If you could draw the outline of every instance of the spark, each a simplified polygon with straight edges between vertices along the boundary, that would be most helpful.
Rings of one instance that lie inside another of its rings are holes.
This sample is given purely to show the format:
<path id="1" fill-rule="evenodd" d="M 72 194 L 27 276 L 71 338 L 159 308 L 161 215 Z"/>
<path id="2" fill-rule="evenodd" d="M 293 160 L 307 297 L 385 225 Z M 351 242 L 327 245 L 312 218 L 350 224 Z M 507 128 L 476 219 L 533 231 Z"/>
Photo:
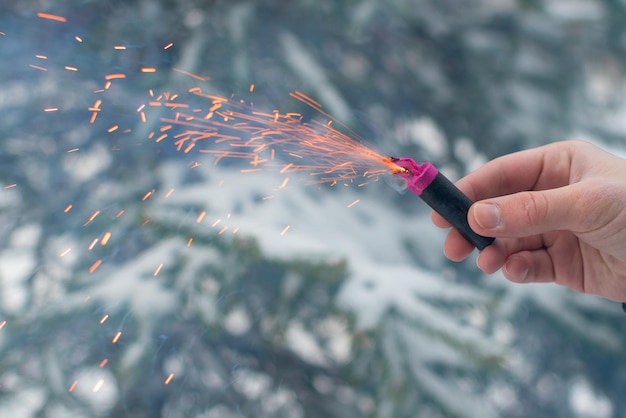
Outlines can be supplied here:
<path id="1" fill-rule="evenodd" d="M 290 229 L 290 225 L 287 225 L 282 231 L 280 234 L 282 236 L 284 236 L 289 229 Z"/>
<path id="2" fill-rule="evenodd" d="M 166 50 L 172 47 L 174 44 L 175 43 L 171 42 L 169 43 L 162 48 L 165 50 Z"/>
<path id="3" fill-rule="evenodd" d="M 6 186 L 4 186 L 4 189 L 9 189 L 14 188 L 18 185 L 15 183 L 11 184 L 10 184 Z"/>
<path id="4" fill-rule="evenodd" d="M 32 64 L 29 64 L 30 67 L 34 69 L 36 69 L 42 71 L 48 71 L 48 69 L 47 68 Z"/>
<path id="5" fill-rule="evenodd" d="M 190 247 L 193 241 L 193 238 L 189 238 L 187 242 L 187 247 Z"/>
<path id="6" fill-rule="evenodd" d="M 285 165 L 280 171 L 281 174 L 283 174 L 289 169 L 295 165 L 293 163 L 289 163 Z"/>
<path id="7" fill-rule="evenodd" d="M 55 112 L 59 110 L 58 108 L 46 108 L 45 107 L 44 112 Z"/>
<path id="8" fill-rule="evenodd" d="M 36 54 L 35 57 L 39 59 L 44 59 L 44 60 L 48 58 L 47 56 L 39 54 Z"/>
<path id="9" fill-rule="evenodd" d="M 164 264 L 162 263 L 161 262 L 152 275 L 156 277 L 159 273 L 163 267 Z"/>
<path id="10" fill-rule="evenodd" d="M 218 219 L 214 221 L 211 225 L 211 227 L 216 227 L 222 220 L 223 219 L 219 218 Z"/>
<path id="11" fill-rule="evenodd" d="M 141 72 L 144 73 L 156 73 L 156 68 L 144 67 L 142 69 L 141 67 Z"/>
<path id="12" fill-rule="evenodd" d="M 145 201 L 153 195 L 155 191 L 155 189 L 152 189 L 152 190 L 148 192 L 143 196 L 141 200 L 144 201 Z"/>
<path id="13" fill-rule="evenodd" d="M 176 189 L 172 188 L 166 193 L 165 198 L 169 198 L 173 193 L 175 190 Z"/>
<path id="14" fill-rule="evenodd" d="M 105 232 L 100 242 L 101 247 L 102 246 L 106 246 L 111 237 L 112 233 L 108 231 L 106 232 Z"/>
<path id="15" fill-rule="evenodd" d="M 112 48 L 115 50 L 126 50 L 126 46 L 122 45 L 116 45 Z"/>
<path id="16" fill-rule="evenodd" d="M 229 227 L 228 226 L 224 226 L 218 233 L 218 235 L 222 235 L 223 234 L 227 231 Z"/>
<path id="17" fill-rule="evenodd" d="M 83 41 L 83 39 L 77 35 L 74 38 L 77 42 L 82 43 Z"/>
<path id="18" fill-rule="evenodd" d="M 92 389 L 93 393 L 97 393 L 102 387 L 104 383 L 104 379 L 100 378 L 102 379 L 99 379 Z"/>
<path id="19" fill-rule="evenodd" d="M 202 211 L 198 216 L 196 219 L 196 223 L 200 224 L 206 215 L 206 211 Z"/>
<path id="20" fill-rule="evenodd" d="M 166 379 L 165 379 L 164 383 L 165 385 L 169 385 L 169 384 L 172 380 L 174 377 L 174 373 L 170 373 Z"/>
<path id="21" fill-rule="evenodd" d="M 360 199 L 357 199 L 351 203 L 346 207 L 351 208 L 360 202 Z"/>
<path id="22" fill-rule="evenodd" d="M 99 323 L 102 324 L 104 324 L 109 317 L 109 316 L 110 315 L 106 314 L 100 319 Z"/>
<path id="23" fill-rule="evenodd" d="M 98 238 L 94 238 L 88 247 L 88 250 L 92 250 L 95 246 L 97 243 L 99 239 Z"/>
<path id="24" fill-rule="evenodd" d="M 111 133 L 117 130 L 119 127 L 118 125 L 114 125 L 107 129 L 108 134 L 109 133 Z"/>
<path id="25" fill-rule="evenodd" d="M 284 189 L 286 186 L 289 180 L 289 179 L 290 178 L 286 177 L 278 188 L 280 191 L 280 189 Z"/>
<path id="26" fill-rule="evenodd" d="M 74 381 L 73 382 L 68 389 L 69 394 L 70 393 L 73 392 L 76 387 L 78 383 L 78 381 L 76 380 Z"/>
<path id="27" fill-rule="evenodd" d="M 101 362 L 100 361 L 99 368 L 104 368 L 105 366 L 108 362 L 109 361 L 108 358 L 104 358 Z"/>
<path id="28" fill-rule="evenodd" d="M 88 271 L 91 273 L 95 272 L 96 269 L 101 265 L 102 261 L 103 260 L 99 259 L 97 261 L 93 263 L 91 267 L 90 267 Z"/>
<path id="29" fill-rule="evenodd" d="M 124 79 L 126 78 L 126 74 L 122 73 L 115 73 L 111 74 L 105 75 L 105 80 L 108 81 L 116 79 Z"/>
<path id="30" fill-rule="evenodd" d="M 65 250 L 60 254 L 59 253 L 59 257 L 63 257 L 71 252 L 71 248 L 68 248 Z"/>
<path id="31" fill-rule="evenodd" d="M 85 226 L 86 226 L 94 220 L 100 213 L 99 209 L 98 211 L 97 209 L 91 216 L 85 224 L 82 225 Z"/>
<path id="32" fill-rule="evenodd" d="M 61 22 L 67 22 L 67 20 L 65 17 L 57 15 L 40 12 L 38 12 L 37 15 L 39 18 L 51 20 Z"/>
<path id="33" fill-rule="evenodd" d="M 0 329 L 1 329 L 6 325 L 7 321 L 6 320 L 2 320 L 4 321 L 0 322 Z"/>
<path id="34" fill-rule="evenodd" d="M 125 210 L 121 210 L 116 214 L 116 218 L 119 218 L 124 214 Z"/>
<path id="35" fill-rule="evenodd" d="M 77 67 L 69 66 L 64 66 L 64 70 L 65 69 L 69 71 L 77 72 L 78 70 L 78 68 Z"/>
<path id="36" fill-rule="evenodd" d="M 239 232 L 240 228 L 239 227 L 235 227 L 237 228 L 234 228 L 233 232 L 231 233 L 236 234 Z"/>
<path id="37" fill-rule="evenodd" d="M 172 71 L 180 73 L 200 81 L 206 81 L 210 79 L 207 77 L 200 76 L 184 70 L 177 68 L 173 67 Z"/>
<path id="38" fill-rule="evenodd" d="M 112 343 L 115 344 L 118 342 L 122 334 L 121 330 L 120 332 L 119 330 L 114 336 L 112 340 Z"/>
<path id="39" fill-rule="evenodd" d="M 249 90 L 251 93 L 254 92 L 255 86 L 254 84 L 250 84 Z"/>
<path id="40" fill-rule="evenodd" d="M 262 199 L 263 201 L 271 199 L 275 196 L 271 195 L 265 195 L 267 196 L 263 196 Z"/>
<path id="41" fill-rule="evenodd" d="M 72 153 L 80 150 L 80 148 L 74 148 L 66 151 L 68 152 L 66 153 Z"/>

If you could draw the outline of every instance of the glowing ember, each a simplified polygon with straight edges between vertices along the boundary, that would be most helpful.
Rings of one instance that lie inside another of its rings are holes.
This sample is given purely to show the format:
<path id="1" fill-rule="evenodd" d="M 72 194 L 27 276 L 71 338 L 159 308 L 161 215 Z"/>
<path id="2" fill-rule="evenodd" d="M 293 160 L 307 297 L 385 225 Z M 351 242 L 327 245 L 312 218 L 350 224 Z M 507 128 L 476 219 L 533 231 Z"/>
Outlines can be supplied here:
<path id="1" fill-rule="evenodd" d="M 113 344 L 116 344 L 119 340 L 122 334 L 122 332 L 120 331 L 118 331 L 113 338 L 112 341 Z"/>
<path id="2" fill-rule="evenodd" d="M 88 247 L 88 251 L 89 250 L 91 251 L 95 246 L 99 240 L 98 238 L 94 238 Z"/>
<path id="3" fill-rule="evenodd" d="M 101 246 L 105 246 L 108 242 L 110 240 L 112 233 L 107 231 L 103 236 L 100 242 Z"/>
<path id="4" fill-rule="evenodd" d="M 41 12 L 38 12 L 37 15 L 39 18 L 51 20 L 61 22 L 67 22 L 67 20 L 65 17 L 52 14 L 45 13 Z"/>
<path id="5" fill-rule="evenodd" d="M 73 392 L 76 387 L 78 383 L 79 382 L 75 380 L 68 389 L 69 394 L 70 393 Z"/>
<path id="6" fill-rule="evenodd" d="M 169 384 L 172 380 L 174 377 L 174 373 L 170 373 L 164 382 L 165 385 L 169 385 Z"/>
<path id="7" fill-rule="evenodd" d="M 100 259 L 99 259 L 95 262 L 94 262 L 88 270 L 91 273 L 95 272 L 96 269 L 102 264 L 102 260 Z"/>
<path id="8" fill-rule="evenodd" d="M 36 69 L 42 71 L 48 71 L 48 69 L 47 68 L 32 64 L 29 64 L 30 67 L 34 69 Z"/>
<path id="9" fill-rule="evenodd" d="M 96 393 L 101 389 L 104 384 L 104 379 L 99 379 L 95 385 L 94 386 L 92 390 L 95 394 Z"/>
<path id="10" fill-rule="evenodd" d="M 155 190 L 156 189 L 152 189 L 152 190 L 148 192 L 143 196 L 141 200 L 144 201 L 151 197 L 154 194 Z"/>
<path id="11" fill-rule="evenodd" d="M 87 221 L 87 222 L 84 223 L 83 226 L 86 226 L 92 222 L 100 213 L 100 211 L 98 210 L 94 212 Z"/>

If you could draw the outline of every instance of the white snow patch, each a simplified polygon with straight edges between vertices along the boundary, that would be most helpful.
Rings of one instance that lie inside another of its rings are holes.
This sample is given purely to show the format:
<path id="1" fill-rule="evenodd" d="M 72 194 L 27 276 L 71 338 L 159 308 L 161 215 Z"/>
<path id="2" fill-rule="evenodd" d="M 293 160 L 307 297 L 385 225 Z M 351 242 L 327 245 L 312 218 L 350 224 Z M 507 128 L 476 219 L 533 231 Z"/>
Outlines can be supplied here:
<path id="1" fill-rule="evenodd" d="M 570 383 L 569 398 L 570 407 L 577 413 L 577 416 L 587 418 L 607 418 L 613 415 L 613 408 L 610 400 L 604 395 L 596 391 L 586 379 L 580 377 Z"/>

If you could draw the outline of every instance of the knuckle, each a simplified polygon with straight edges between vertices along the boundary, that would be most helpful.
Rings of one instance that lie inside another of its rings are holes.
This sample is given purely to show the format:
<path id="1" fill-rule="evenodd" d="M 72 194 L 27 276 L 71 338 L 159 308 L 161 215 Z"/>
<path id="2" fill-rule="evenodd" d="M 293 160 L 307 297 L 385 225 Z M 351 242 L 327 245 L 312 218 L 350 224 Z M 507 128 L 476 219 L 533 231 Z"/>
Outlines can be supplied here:
<path id="1" fill-rule="evenodd" d="M 549 213 L 549 202 L 542 193 L 526 192 L 523 201 L 523 214 L 524 220 L 527 225 L 531 225 L 547 218 Z"/>

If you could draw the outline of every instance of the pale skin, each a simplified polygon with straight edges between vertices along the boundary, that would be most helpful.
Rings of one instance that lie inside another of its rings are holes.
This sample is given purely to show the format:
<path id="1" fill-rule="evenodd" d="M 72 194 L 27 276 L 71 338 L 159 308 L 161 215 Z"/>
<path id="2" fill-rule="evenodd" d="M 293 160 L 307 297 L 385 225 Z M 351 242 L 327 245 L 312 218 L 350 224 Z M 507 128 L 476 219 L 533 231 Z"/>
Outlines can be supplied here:
<path id="1" fill-rule="evenodd" d="M 506 278 L 517 283 L 542 282 L 553 282 L 583 293 L 598 295 L 621 302 L 626 302 L 626 161 L 584 141 L 563 141 L 497 158 L 458 181 L 457 186 L 475 202 L 469 210 L 468 221 L 474 231 L 482 235 L 496 237 L 495 242 L 480 253 L 477 260 L 478 267 L 488 275 L 501 269 Z M 450 229 L 444 245 L 444 252 L 450 260 L 459 261 L 465 259 L 474 249 L 455 229 Z M 433 221 L 438 227 L 449 228 L 449 224 L 437 214 L 433 212 Z"/>

